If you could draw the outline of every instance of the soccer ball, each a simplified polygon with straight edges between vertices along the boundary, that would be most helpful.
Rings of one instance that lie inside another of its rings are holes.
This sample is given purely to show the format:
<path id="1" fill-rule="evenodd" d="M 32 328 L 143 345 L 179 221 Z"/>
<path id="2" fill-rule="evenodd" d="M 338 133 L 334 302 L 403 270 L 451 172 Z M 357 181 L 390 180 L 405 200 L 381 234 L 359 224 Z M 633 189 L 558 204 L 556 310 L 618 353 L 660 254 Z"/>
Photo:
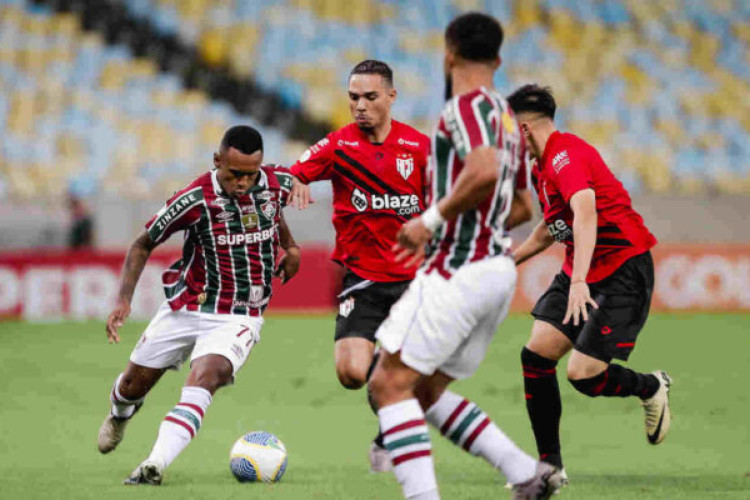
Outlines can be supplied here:
<path id="1" fill-rule="evenodd" d="M 230 469 L 237 480 L 241 482 L 278 482 L 285 472 L 288 460 L 285 446 L 277 437 L 270 433 L 262 431 L 256 431 L 246 434 L 236 441 L 230 452 Z"/>

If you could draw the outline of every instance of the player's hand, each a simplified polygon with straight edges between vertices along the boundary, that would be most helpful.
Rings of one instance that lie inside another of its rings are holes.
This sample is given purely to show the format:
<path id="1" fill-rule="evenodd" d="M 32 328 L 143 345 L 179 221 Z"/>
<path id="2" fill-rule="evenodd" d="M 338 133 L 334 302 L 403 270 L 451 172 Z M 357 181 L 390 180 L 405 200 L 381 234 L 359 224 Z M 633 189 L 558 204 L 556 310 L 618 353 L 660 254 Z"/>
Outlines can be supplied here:
<path id="1" fill-rule="evenodd" d="M 581 318 L 584 322 L 588 320 L 587 304 L 589 304 L 595 309 L 599 309 L 598 305 L 591 297 L 589 287 L 585 281 L 579 281 L 570 284 L 569 299 L 566 314 L 563 320 L 563 324 L 568 324 L 572 317 L 574 326 L 579 326 L 579 318 Z"/>
<path id="2" fill-rule="evenodd" d="M 292 246 L 285 251 L 285 255 L 281 257 L 274 275 L 281 279 L 283 284 L 287 283 L 290 280 L 297 274 L 300 266 L 300 247 Z"/>
<path id="3" fill-rule="evenodd" d="M 289 205 L 297 208 L 300 210 L 306 209 L 311 204 L 315 202 L 311 197 L 311 193 L 310 186 L 303 183 L 297 178 L 293 176 L 292 187 L 289 198 L 290 200 Z"/>
<path id="4" fill-rule="evenodd" d="M 119 301 L 114 309 L 109 316 L 106 323 L 106 331 L 109 343 L 120 343 L 120 337 L 117 329 L 122 326 L 127 317 L 129 316 L 131 311 L 130 304 L 126 301 Z"/>
<path id="5" fill-rule="evenodd" d="M 423 261 L 425 257 L 425 245 L 429 242 L 433 235 L 431 231 L 426 227 L 420 218 L 413 218 L 402 226 L 397 235 L 397 242 L 392 249 L 396 254 L 395 261 L 399 263 L 404 262 L 405 267 L 412 267 L 420 265 Z"/>

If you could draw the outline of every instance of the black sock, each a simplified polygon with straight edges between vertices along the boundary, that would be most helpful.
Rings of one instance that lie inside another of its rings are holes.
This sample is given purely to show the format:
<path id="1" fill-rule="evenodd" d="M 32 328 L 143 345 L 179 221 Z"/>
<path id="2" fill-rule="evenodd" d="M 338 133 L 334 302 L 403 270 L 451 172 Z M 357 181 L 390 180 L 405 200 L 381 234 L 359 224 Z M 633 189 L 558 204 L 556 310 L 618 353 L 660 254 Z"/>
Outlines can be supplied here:
<path id="1" fill-rule="evenodd" d="M 559 426 L 562 410 L 559 387 L 556 375 L 556 361 L 545 358 L 524 347 L 521 354 L 521 358 L 523 370 L 526 404 L 536 441 L 540 459 L 558 467 L 562 467 L 562 461 L 560 451 Z"/>
<path id="2" fill-rule="evenodd" d="M 622 397 L 637 396 L 643 399 L 651 398 L 659 388 L 659 381 L 653 374 L 642 374 L 617 364 L 610 364 L 606 370 L 595 377 L 579 380 L 570 380 L 571 384 L 580 392 L 589 396 Z"/>

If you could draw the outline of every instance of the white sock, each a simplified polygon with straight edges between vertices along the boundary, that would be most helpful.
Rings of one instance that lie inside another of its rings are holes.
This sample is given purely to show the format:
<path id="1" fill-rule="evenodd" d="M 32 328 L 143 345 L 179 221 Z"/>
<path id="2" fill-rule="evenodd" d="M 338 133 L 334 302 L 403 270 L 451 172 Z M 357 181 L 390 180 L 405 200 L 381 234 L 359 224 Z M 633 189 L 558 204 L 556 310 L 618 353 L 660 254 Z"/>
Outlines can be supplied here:
<path id="1" fill-rule="evenodd" d="M 384 444 L 389 453 L 396 477 L 401 485 L 405 498 L 415 500 L 439 500 L 437 485 L 431 453 L 431 443 L 424 415 L 416 399 L 409 399 L 404 401 L 381 408 L 378 413 L 381 428 L 383 432 Z"/>
<path id="2" fill-rule="evenodd" d="M 141 398 L 136 400 L 130 400 L 122 396 L 119 390 L 119 386 L 124 373 L 121 373 L 116 380 L 110 395 L 111 407 L 111 413 L 114 417 L 121 418 L 130 418 L 134 413 L 137 405 L 143 402 L 145 398 Z"/>
<path id="3" fill-rule="evenodd" d="M 165 467 L 169 466 L 190 442 L 199 430 L 206 410 L 211 403 L 212 397 L 209 391 L 200 387 L 191 386 L 183 388 L 180 401 L 166 416 L 160 426 L 158 436 L 148 460 L 160 463 Z"/>
<path id="4" fill-rule="evenodd" d="M 426 419 L 446 437 L 472 454 L 483 458 L 495 468 L 500 469 L 511 483 L 515 484 L 523 482 L 535 475 L 536 461 L 517 446 L 496 426 L 484 412 L 473 403 L 454 393 L 446 390 L 437 402 L 430 407 L 426 413 Z"/>

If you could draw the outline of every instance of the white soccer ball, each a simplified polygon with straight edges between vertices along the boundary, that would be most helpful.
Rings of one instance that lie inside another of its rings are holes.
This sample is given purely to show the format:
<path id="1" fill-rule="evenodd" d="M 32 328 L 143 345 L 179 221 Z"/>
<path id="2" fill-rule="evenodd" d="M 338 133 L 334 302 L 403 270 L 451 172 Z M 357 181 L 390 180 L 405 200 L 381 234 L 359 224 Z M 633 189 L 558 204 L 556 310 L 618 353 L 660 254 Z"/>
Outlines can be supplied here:
<path id="1" fill-rule="evenodd" d="M 275 435 L 262 431 L 255 431 L 246 434 L 236 441 L 230 452 L 230 469 L 237 480 L 241 482 L 276 482 L 280 480 L 286 469 L 288 460 L 285 446 Z"/>

